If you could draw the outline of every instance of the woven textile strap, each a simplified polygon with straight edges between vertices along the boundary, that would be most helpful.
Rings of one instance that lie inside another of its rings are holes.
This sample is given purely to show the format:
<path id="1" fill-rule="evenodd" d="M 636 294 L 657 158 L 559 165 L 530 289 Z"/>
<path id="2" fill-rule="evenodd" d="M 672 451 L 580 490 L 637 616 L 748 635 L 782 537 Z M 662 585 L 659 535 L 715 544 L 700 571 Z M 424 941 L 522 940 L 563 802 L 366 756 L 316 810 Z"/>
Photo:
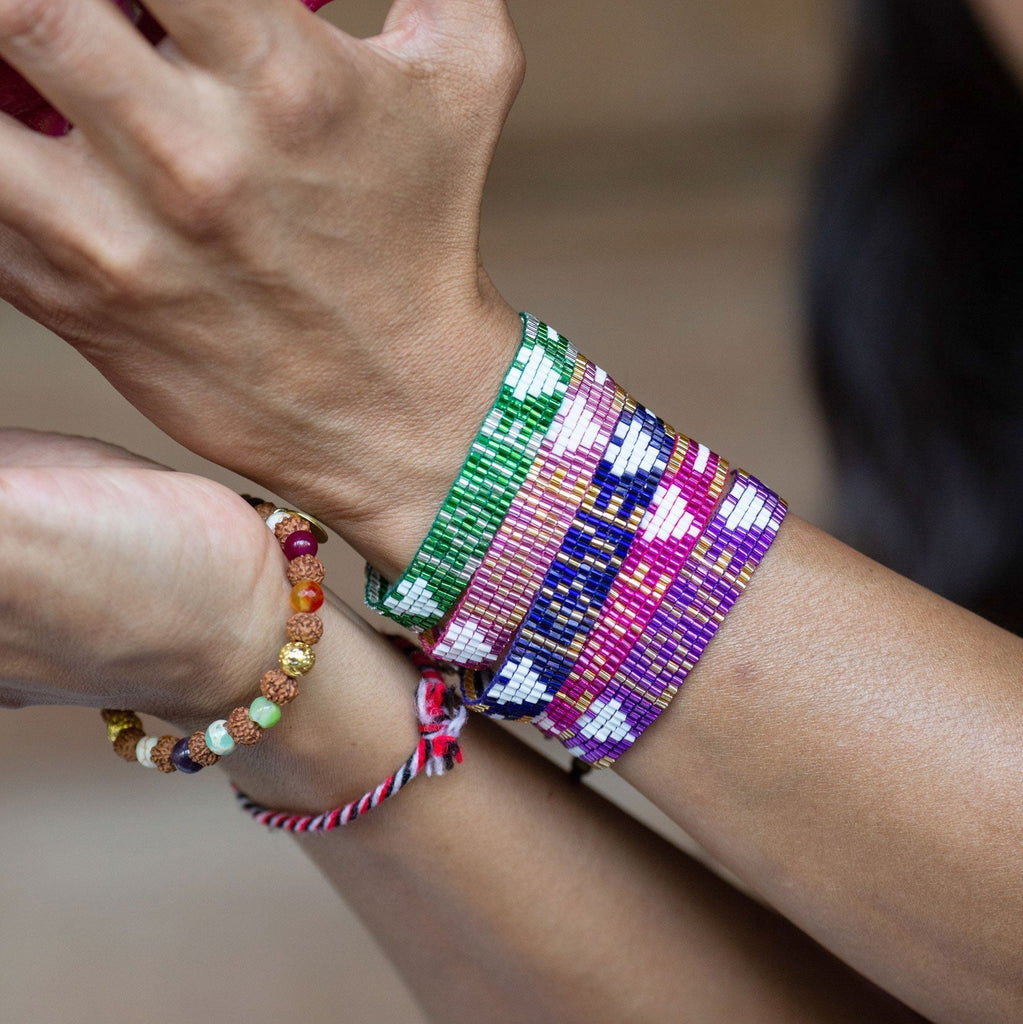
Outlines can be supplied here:
<path id="1" fill-rule="evenodd" d="M 635 644 L 614 679 L 592 700 L 567 729 L 558 727 L 548 715 L 540 716 L 536 723 L 541 730 L 560 739 L 575 756 L 597 767 L 607 767 L 625 752 L 670 703 L 752 576 L 776 536 L 786 512 L 786 503 L 758 480 L 741 470 L 727 495 L 649 623 L 642 642 Z"/>
<path id="2" fill-rule="evenodd" d="M 573 378 L 564 401 L 519 492 L 515 496 L 506 515 L 469 587 L 439 626 L 420 637 L 424 648 L 434 657 L 469 667 L 491 666 L 509 648 L 515 631 L 524 619 L 546 573 L 573 522 L 624 406 L 625 394 L 600 368 L 580 355 L 577 369 L 580 379 Z"/>
<path id="3" fill-rule="evenodd" d="M 491 674 L 477 673 L 475 689 L 465 692 L 466 705 L 496 717 L 531 718 L 540 713 L 563 684 L 601 610 L 609 590 L 628 553 L 632 541 L 677 443 L 677 435 L 648 410 L 627 399 L 609 446 L 596 471 L 577 514 L 503 663 Z"/>
<path id="4" fill-rule="evenodd" d="M 564 399 L 578 354 L 568 341 L 529 314 L 522 314 L 524 329 L 522 342 L 495 401 L 470 449 L 468 455 L 429 532 L 407 570 L 390 586 L 374 568 L 367 566 L 366 602 L 369 606 L 406 627 L 421 632 L 436 625 L 468 585 L 531 466 L 541 444 Z"/>

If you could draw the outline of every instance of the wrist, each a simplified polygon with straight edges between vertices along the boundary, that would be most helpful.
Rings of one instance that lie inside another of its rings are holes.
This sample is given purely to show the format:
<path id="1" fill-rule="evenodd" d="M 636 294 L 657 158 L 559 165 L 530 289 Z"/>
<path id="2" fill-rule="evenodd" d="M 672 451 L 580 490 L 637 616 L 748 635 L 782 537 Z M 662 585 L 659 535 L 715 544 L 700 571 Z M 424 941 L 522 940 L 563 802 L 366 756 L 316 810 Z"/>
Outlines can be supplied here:
<path id="1" fill-rule="evenodd" d="M 319 614 L 324 621 L 324 636 L 317 645 L 317 663 L 311 672 L 300 680 L 300 695 L 285 707 L 281 722 L 265 734 L 259 745 L 236 753 L 220 762 L 231 778 L 251 798 L 274 807 L 301 812 L 317 812 L 356 797 L 374 786 L 406 758 L 418 739 L 413 697 L 418 674 L 408 661 L 335 597 L 331 594 Z"/>
<path id="2" fill-rule="evenodd" d="M 322 519 L 388 578 L 396 578 L 411 561 L 444 500 L 497 393 L 521 339 L 522 325 L 518 314 L 495 294 L 482 297 L 473 309 L 457 316 L 439 317 L 408 331 L 408 337 L 394 349 L 401 355 L 381 373 L 368 374 L 364 398 L 357 408 L 340 410 L 334 427 L 324 432 L 332 439 L 317 460 L 324 471 L 275 486 L 279 494 Z"/>

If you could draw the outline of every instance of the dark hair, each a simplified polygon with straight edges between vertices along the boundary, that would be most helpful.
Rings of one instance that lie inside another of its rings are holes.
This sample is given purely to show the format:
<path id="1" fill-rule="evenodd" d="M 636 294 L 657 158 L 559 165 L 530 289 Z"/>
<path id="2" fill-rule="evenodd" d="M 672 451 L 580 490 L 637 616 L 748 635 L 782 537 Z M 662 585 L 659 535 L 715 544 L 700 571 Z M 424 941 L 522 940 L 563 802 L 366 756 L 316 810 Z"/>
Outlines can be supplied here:
<path id="1" fill-rule="evenodd" d="M 873 557 L 1008 628 L 1023 633 L 1023 99 L 1020 88 L 963 0 L 863 0 L 858 4 L 846 84 L 820 167 L 811 210 L 807 281 L 811 352 L 838 465 L 839 534 Z"/>

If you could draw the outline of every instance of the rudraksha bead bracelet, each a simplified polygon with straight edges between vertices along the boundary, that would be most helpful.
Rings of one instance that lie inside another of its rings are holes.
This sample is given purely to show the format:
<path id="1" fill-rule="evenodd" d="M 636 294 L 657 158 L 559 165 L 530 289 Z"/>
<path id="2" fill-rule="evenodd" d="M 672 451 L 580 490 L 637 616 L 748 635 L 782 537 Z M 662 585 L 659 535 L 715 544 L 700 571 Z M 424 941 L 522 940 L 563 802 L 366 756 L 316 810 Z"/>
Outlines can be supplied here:
<path id="1" fill-rule="evenodd" d="M 328 538 L 321 525 L 309 516 L 246 496 L 248 503 L 254 507 L 274 533 L 288 561 L 287 577 L 292 586 L 290 601 L 292 613 L 285 625 L 287 639 L 278 654 L 278 666 L 265 672 L 260 681 L 260 694 L 247 706 L 235 707 L 228 716 L 187 737 L 147 735 L 136 712 L 124 709 L 105 709 L 101 712 L 114 751 L 123 758 L 166 773 L 178 772 L 193 774 L 234 752 L 238 747 L 258 744 L 266 731 L 281 721 L 282 708 L 299 695 L 297 680 L 311 670 L 315 662 L 314 645 L 322 638 L 323 622 L 316 613 L 325 601 L 321 585 L 326 571 L 317 556 L 318 545 Z"/>

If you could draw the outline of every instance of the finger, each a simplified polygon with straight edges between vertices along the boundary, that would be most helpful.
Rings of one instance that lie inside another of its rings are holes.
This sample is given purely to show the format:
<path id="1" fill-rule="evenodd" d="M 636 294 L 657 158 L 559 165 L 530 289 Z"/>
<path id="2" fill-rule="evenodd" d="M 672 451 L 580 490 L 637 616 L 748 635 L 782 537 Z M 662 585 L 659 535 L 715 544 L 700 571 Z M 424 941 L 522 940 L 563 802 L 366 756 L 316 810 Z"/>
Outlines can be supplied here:
<path id="1" fill-rule="evenodd" d="M 4 154 L 0 166 L 0 222 L 31 238 L 39 233 L 48 233 L 63 215 L 59 210 L 71 184 L 66 177 L 62 153 L 67 152 L 66 140 L 45 137 L 6 116 L 0 115 L 0 153 Z"/>
<path id="2" fill-rule="evenodd" d="M 277 45 L 289 19 L 305 13 L 297 0 L 172 0 L 148 0 L 147 7 L 167 32 L 175 47 L 190 62 L 205 68 L 229 74 L 247 70 L 261 63 Z"/>
<path id="3" fill-rule="evenodd" d="M 106 0 L 0 0 L 0 54 L 43 94 L 61 113 L 92 137 L 114 137 L 156 115 L 172 94 L 176 80 L 173 67 L 160 57 L 115 5 Z"/>
<path id="4" fill-rule="evenodd" d="M 57 467 L 99 468 L 112 466 L 157 469 L 168 469 L 158 463 L 134 454 L 119 446 L 94 439 L 19 428 L 0 428 L 0 466 L 16 466 L 28 468 Z"/>

